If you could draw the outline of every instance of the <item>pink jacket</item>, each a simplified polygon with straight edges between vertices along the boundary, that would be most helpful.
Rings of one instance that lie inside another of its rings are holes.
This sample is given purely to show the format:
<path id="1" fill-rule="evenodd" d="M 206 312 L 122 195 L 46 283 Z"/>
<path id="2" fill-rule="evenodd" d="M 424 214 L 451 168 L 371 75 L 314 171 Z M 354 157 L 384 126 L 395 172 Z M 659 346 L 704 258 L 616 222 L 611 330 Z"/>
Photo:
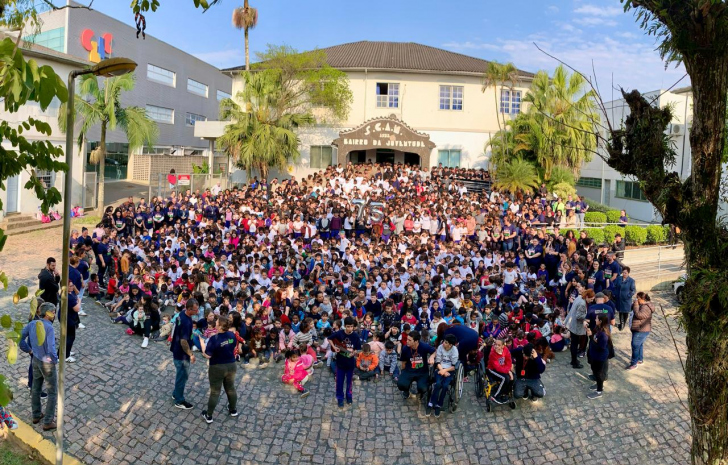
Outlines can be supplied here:
<path id="1" fill-rule="evenodd" d="M 294 380 L 300 381 L 309 375 L 308 369 L 312 365 L 313 361 L 312 357 L 308 355 L 302 355 L 299 359 L 295 364 L 291 371 L 291 364 L 290 360 L 286 360 L 285 365 L 284 371 L 286 375 L 292 375 Z"/>
<path id="2" fill-rule="evenodd" d="M 294 348 L 293 341 L 295 334 L 291 329 L 288 339 L 288 344 L 286 344 L 286 337 L 285 332 L 283 329 L 279 334 L 279 350 L 283 351 Z"/>

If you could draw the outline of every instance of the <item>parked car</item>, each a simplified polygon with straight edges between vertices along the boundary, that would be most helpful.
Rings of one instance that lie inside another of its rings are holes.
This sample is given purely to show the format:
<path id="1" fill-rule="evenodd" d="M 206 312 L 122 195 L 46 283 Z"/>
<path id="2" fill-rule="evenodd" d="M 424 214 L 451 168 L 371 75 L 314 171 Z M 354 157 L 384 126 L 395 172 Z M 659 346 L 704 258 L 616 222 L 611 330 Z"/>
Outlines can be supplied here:
<path id="1" fill-rule="evenodd" d="M 679 303 L 683 303 L 683 294 L 684 290 L 685 282 L 687 278 L 687 274 L 683 274 L 680 278 L 672 283 L 674 292 Z"/>

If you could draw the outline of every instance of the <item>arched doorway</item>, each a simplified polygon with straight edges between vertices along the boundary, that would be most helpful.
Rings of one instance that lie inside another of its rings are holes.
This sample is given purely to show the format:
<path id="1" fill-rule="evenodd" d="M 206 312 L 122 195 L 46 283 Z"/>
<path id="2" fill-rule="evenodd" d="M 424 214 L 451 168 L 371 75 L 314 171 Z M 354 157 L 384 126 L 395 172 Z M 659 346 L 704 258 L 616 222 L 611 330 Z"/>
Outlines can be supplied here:
<path id="1" fill-rule="evenodd" d="M 383 164 L 394 164 L 395 160 L 395 154 L 394 150 L 388 149 L 376 149 L 376 163 Z"/>
<path id="2" fill-rule="evenodd" d="M 417 166 L 421 166 L 421 158 L 419 154 L 409 152 L 405 152 L 404 155 L 404 164 L 406 165 Z"/>

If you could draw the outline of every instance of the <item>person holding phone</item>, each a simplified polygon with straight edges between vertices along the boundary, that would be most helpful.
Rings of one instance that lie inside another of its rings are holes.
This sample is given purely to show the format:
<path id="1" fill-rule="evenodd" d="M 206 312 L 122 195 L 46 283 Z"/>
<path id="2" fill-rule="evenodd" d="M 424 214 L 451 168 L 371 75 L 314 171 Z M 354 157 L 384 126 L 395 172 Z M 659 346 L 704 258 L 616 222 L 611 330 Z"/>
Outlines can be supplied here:
<path id="1" fill-rule="evenodd" d="M 602 397 L 603 393 L 603 385 L 608 369 L 609 351 L 609 344 L 611 336 L 609 318 L 607 314 L 598 314 L 596 329 L 593 331 L 588 327 L 588 323 L 585 320 L 585 330 L 587 335 L 590 339 L 589 350 L 589 360 L 596 383 L 590 387 L 591 393 L 586 396 L 590 399 L 596 399 Z"/>

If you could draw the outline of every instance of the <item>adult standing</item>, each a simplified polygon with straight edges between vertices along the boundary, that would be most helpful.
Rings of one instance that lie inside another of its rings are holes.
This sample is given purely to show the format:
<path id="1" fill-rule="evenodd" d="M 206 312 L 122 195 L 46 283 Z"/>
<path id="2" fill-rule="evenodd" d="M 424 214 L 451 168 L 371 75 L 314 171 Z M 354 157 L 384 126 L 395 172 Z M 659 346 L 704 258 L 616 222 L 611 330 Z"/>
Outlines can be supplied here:
<path id="1" fill-rule="evenodd" d="M 427 385 L 429 374 L 429 366 L 432 361 L 428 359 L 435 353 L 435 349 L 431 346 L 425 343 L 420 342 L 421 337 L 419 332 L 412 332 L 408 337 L 406 346 L 402 348 L 400 360 L 401 373 L 396 385 L 401 392 L 404 401 L 410 397 L 410 388 L 413 381 L 417 382 L 417 391 L 419 396 L 423 396 L 427 389 Z"/>
<path id="2" fill-rule="evenodd" d="M 636 294 L 636 299 L 632 307 L 633 315 L 631 327 L 632 335 L 632 343 L 631 341 L 632 354 L 630 364 L 625 368 L 631 370 L 635 369 L 643 363 L 643 346 L 646 339 L 649 335 L 651 331 L 652 314 L 654 313 L 654 305 L 651 301 L 650 296 L 644 292 L 640 292 Z"/>
<path id="3" fill-rule="evenodd" d="M 61 275 L 56 270 L 56 261 L 54 257 L 49 257 L 46 262 L 46 267 L 42 269 L 38 276 L 39 282 L 39 288 L 43 291 L 40 297 L 46 302 L 57 306 L 59 302 L 58 297 L 60 286 Z"/>
<path id="4" fill-rule="evenodd" d="M 580 369 L 584 366 L 578 361 L 579 349 L 580 345 L 586 334 L 584 324 L 587 314 L 587 308 L 586 301 L 583 295 L 585 291 L 582 283 L 577 283 L 576 287 L 579 295 L 573 299 L 567 318 L 566 325 L 572 335 L 570 347 L 571 355 L 571 368 Z M 589 290 L 592 294 L 594 292 Z"/>
<path id="5" fill-rule="evenodd" d="M 188 410 L 193 408 L 192 404 L 185 400 L 184 392 L 190 371 L 190 364 L 195 362 L 195 357 L 192 351 L 192 332 L 193 322 L 191 318 L 198 314 L 198 310 L 199 304 L 196 299 L 190 299 L 186 302 L 185 311 L 180 313 L 178 320 L 174 328 L 170 348 L 173 354 L 173 361 L 176 371 L 175 387 L 173 393 L 176 408 Z"/>
<path id="6" fill-rule="evenodd" d="M 636 291 L 636 287 L 634 279 L 630 277 L 630 267 L 626 266 L 622 268 L 621 277 L 616 278 L 615 283 L 615 293 L 617 308 L 619 315 L 619 321 L 618 328 L 621 332 L 627 324 L 628 317 L 632 307 L 632 300 Z"/>
<path id="7" fill-rule="evenodd" d="M 591 399 L 596 399 L 602 397 L 603 391 L 603 385 L 608 369 L 610 335 L 610 326 L 607 314 L 599 314 L 595 331 L 593 333 L 587 326 L 586 331 L 587 335 L 591 338 L 589 346 L 589 358 L 593 375 L 597 383 L 589 388 L 593 391 L 587 397 Z"/>
<path id="8" fill-rule="evenodd" d="M 207 410 L 202 412 L 204 420 L 209 424 L 213 422 L 212 415 L 218 403 L 222 387 L 224 387 L 228 402 L 228 414 L 233 417 L 238 416 L 237 407 L 237 394 L 235 388 L 236 365 L 234 352 L 237 340 L 234 333 L 230 331 L 230 320 L 226 318 L 219 318 L 216 325 L 217 333 L 209 338 L 204 348 L 203 355 L 209 359 L 209 368 L 208 375 L 210 386 L 210 394 L 208 399 Z"/>
<path id="9" fill-rule="evenodd" d="M 38 321 L 30 321 L 22 331 L 21 340 L 28 339 L 33 357 L 33 380 L 31 392 L 32 420 L 33 425 L 43 421 L 42 430 L 47 431 L 56 430 L 55 414 L 57 399 L 57 372 L 56 367 L 58 360 L 55 344 L 55 336 L 53 324 L 56 313 L 56 308 L 54 304 L 46 302 L 40 306 L 39 315 L 45 336 L 39 338 Z M 48 395 L 45 414 L 42 412 L 41 399 L 42 389 L 45 380 Z"/>
<path id="10" fill-rule="evenodd" d="M 72 281 L 69 280 L 68 287 L 68 313 L 67 322 L 66 357 L 65 361 L 68 363 L 73 363 L 77 360 L 72 356 L 76 354 L 72 350 L 76 335 L 76 330 L 79 326 L 80 322 L 80 317 L 78 316 L 80 309 L 80 302 L 77 296 L 75 287 Z"/>
<path id="11" fill-rule="evenodd" d="M 80 259 L 75 255 L 70 258 L 69 273 L 69 281 L 72 282 L 75 288 L 75 296 L 79 304 L 79 310 L 77 315 L 82 316 L 80 308 L 84 286 L 84 281 L 81 273 L 78 269 Z M 78 329 L 83 329 L 86 327 L 80 323 L 80 318 L 79 320 Z M 84 312 L 83 315 L 87 315 Z"/>
<path id="12" fill-rule="evenodd" d="M 109 239 L 108 235 L 104 234 L 99 240 L 97 244 L 96 251 L 96 260 L 98 267 L 98 274 L 101 288 L 105 287 L 106 274 L 109 262 L 110 261 L 108 243 Z"/>

